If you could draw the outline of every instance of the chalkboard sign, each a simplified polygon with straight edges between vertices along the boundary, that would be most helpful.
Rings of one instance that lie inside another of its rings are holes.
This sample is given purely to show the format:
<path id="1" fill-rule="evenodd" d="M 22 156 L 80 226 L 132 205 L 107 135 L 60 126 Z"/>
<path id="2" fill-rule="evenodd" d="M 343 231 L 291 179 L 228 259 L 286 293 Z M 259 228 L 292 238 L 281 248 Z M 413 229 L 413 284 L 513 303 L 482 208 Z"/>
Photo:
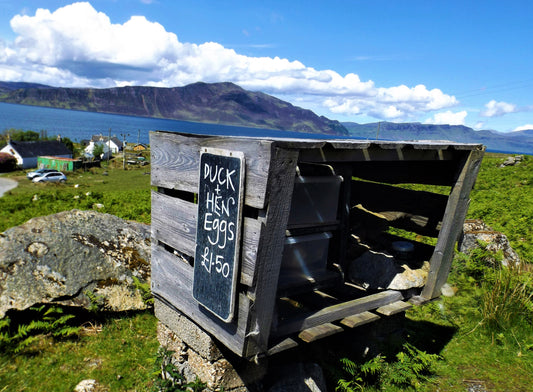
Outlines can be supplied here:
<path id="1" fill-rule="evenodd" d="M 209 148 L 202 151 L 200 157 L 198 200 L 198 212 L 196 238 L 196 248 L 194 266 L 193 297 L 202 305 L 224 321 L 229 323 L 232 319 L 234 311 L 240 237 L 244 172 L 244 153 L 238 152 Z"/>

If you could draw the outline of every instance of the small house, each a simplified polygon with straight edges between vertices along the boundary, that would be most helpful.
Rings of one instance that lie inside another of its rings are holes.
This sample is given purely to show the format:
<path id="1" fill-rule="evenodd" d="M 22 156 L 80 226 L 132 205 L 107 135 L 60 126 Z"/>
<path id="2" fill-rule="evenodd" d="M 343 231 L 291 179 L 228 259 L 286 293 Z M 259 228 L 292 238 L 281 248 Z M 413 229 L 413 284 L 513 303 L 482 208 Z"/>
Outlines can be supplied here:
<path id="1" fill-rule="evenodd" d="M 52 156 L 62 158 L 72 158 L 72 153 L 61 141 L 9 141 L 7 145 L 0 150 L 0 152 L 6 152 L 16 157 L 18 166 L 24 169 L 33 168 L 37 167 L 38 163 L 38 156 Z"/>
<path id="2" fill-rule="evenodd" d="M 142 152 L 147 150 L 147 145 L 146 145 L 142 143 L 138 143 L 133 146 L 133 151 L 138 152 Z"/>
<path id="3" fill-rule="evenodd" d="M 88 153 L 92 154 L 94 149 L 96 145 L 103 145 L 103 152 L 104 156 L 111 153 L 117 153 L 123 150 L 123 143 L 115 136 L 110 138 L 102 135 L 93 135 L 87 146 L 84 151 Z"/>

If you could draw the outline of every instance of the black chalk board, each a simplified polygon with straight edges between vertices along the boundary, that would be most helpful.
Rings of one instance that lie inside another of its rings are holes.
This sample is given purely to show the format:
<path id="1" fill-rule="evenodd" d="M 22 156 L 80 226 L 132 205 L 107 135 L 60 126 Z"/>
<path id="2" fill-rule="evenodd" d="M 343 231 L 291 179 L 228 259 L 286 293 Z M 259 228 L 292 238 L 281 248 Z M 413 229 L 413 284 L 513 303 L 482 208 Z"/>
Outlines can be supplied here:
<path id="1" fill-rule="evenodd" d="M 217 149 L 205 149 L 201 152 L 200 159 L 198 199 L 198 213 L 196 237 L 196 248 L 194 266 L 193 297 L 202 305 L 224 321 L 228 322 L 232 320 L 234 311 L 236 282 L 238 269 L 238 260 L 242 214 L 242 203 L 244 172 L 244 154 L 240 152 L 229 151 Z"/>

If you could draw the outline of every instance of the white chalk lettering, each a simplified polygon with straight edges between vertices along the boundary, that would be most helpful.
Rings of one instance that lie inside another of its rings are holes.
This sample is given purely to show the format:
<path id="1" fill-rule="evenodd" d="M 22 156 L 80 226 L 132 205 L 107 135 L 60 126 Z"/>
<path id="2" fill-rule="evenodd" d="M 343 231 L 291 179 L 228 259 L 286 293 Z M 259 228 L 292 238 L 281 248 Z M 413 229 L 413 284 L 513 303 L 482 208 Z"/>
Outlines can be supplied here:
<path id="1" fill-rule="evenodd" d="M 220 167 L 216 164 L 213 169 L 213 167 L 207 163 L 204 163 L 203 178 L 208 180 L 212 183 L 216 183 L 221 186 L 225 186 L 229 191 L 230 187 L 232 191 L 235 191 L 235 188 L 232 177 L 236 174 L 236 170 L 229 170 L 228 168 Z"/>

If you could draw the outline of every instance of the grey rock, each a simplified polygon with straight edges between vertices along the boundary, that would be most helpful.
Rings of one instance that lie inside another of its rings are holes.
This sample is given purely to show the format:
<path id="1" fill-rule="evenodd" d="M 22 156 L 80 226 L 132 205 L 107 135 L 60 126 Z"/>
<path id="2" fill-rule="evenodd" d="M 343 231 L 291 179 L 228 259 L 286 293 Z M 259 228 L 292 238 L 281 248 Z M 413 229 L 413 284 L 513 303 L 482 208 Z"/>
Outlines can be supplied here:
<path id="1" fill-rule="evenodd" d="M 72 210 L 52 215 L 34 218 L 20 226 L 11 228 L 0 234 L 0 319 L 10 309 L 24 310 L 36 304 L 54 302 L 63 304 L 89 307 L 96 297 L 100 304 L 114 311 L 137 309 L 146 307 L 139 292 L 133 288 L 134 276 L 141 282 L 150 282 L 150 227 L 144 224 L 123 220 L 115 216 L 91 211 Z"/>
<path id="2" fill-rule="evenodd" d="M 512 248 L 506 235 L 500 232 L 495 231 L 481 220 L 468 220 L 464 222 L 463 233 L 459 241 L 458 248 L 460 252 L 468 254 L 473 250 L 480 247 L 480 243 L 486 245 L 486 250 L 496 253 L 501 251 L 503 256 L 502 263 L 504 266 L 520 263 L 520 259 L 517 253 Z"/>
<path id="3" fill-rule="evenodd" d="M 384 252 L 379 252 L 368 250 L 358 257 L 352 260 L 349 266 L 349 277 L 352 282 L 369 289 L 382 289 L 405 290 L 422 287 L 426 282 L 429 269 L 429 264 L 426 260 L 419 268 L 412 268 L 406 263 Z"/>
<path id="4" fill-rule="evenodd" d="M 502 167 L 509 166 L 513 166 L 521 162 L 522 162 L 523 158 L 524 158 L 523 155 L 518 155 L 513 157 L 509 157 L 499 166 Z"/>
<path id="5" fill-rule="evenodd" d="M 446 297 L 452 297 L 456 294 L 457 288 L 453 287 L 448 283 L 446 283 L 442 286 L 441 290 L 441 294 Z"/>

